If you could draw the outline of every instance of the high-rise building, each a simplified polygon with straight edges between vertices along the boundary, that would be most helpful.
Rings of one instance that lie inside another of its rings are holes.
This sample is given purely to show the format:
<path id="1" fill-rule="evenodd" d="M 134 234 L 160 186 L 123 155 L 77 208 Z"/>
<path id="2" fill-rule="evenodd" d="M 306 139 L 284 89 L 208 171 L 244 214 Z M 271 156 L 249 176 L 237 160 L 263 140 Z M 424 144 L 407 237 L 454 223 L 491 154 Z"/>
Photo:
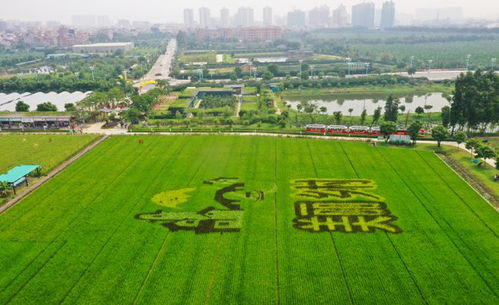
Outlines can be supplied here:
<path id="1" fill-rule="evenodd" d="M 359 27 L 371 29 L 374 28 L 375 11 L 375 7 L 374 3 L 370 2 L 358 4 L 352 7 L 352 27 Z"/>
<path id="2" fill-rule="evenodd" d="M 306 13 L 303 11 L 299 10 L 296 10 L 288 12 L 287 19 L 287 25 L 290 27 L 300 28 L 304 28 L 306 24 Z"/>
<path id="3" fill-rule="evenodd" d="M 348 24 L 348 14 L 345 6 L 342 3 L 337 9 L 333 10 L 332 15 L 332 27 L 339 28 L 346 27 Z"/>
<path id="4" fill-rule="evenodd" d="M 201 7 L 199 10 L 199 23 L 201 28 L 208 28 L 210 25 L 211 18 L 210 17 L 210 9 L 206 7 Z"/>
<path id="5" fill-rule="evenodd" d="M 265 7 L 263 10 L 263 23 L 265 26 L 269 26 L 273 24 L 273 15 L 272 8 L 270 7 Z"/>
<path id="6" fill-rule="evenodd" d="M 110 27 L 112 25 L 111 18 L 110 20 L 109 16 L 103 15 L 99 16 L 97 16 L 96 19 L 97 27 Z"/>
<path id="7" fill-rule="evenodd" d="M 309 27 L 310 26 L 316 28 L 323 28 L 328 27 L 329 23 L 330 9 L 328 6 L 322 6 L 320 7 L 316 7 L 309 11 L 308 20 Z"/>
<path id="8" fill-rule="evenodd" d="M 381 20 L 380 27 L 383 28 L 390 28 L 394 26 L 395 14 L 395 5 L 393 1 L 388 1 L 383 3 L 383 5 L 381 15 Z"/>
<path id="9" fill-rule="evenodd" d="M 250 7 L 240 7 L 234 18 L 234 22 L 236 27 L 248 27 L 254 25 L 254 10 Z"/>
<path id="10" fill-rule="evenodd" d="M 96 16 L 92 15 L 75 15 L 71 17 L 72 21 L 72 25 L 79 27 L 88 28 L 97 26 L 96 25 Z"/>
<path id="11" fill-rule="evenodd" d="M 194 17 L 194 10 L 192 9 L 184 9 L 183 15 L 184 19 L 184 25 L 188 28 L 194 28 L 195 24 Z"/>
<path id="12" fill-rule="evenodd" d="M 227 8 L 222 8 L 220 12 L 220 26 L 223 27 L 228 27 L 230 22 L 230 18 L 229 11 Z"/>
<path id="13" fill-rule="evenodd" d="M 130 21 L 126 19 L 120 19 L 118 20 L 116 25 L 120 28 L 125 29 L 130 29 L 132 26 Z"/>

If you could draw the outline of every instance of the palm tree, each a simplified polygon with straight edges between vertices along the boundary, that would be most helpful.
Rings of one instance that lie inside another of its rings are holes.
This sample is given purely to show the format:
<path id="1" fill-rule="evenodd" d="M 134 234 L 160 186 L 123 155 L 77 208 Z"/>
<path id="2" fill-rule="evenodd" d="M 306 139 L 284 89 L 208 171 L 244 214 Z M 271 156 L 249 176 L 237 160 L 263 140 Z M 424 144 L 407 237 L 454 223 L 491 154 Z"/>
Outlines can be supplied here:
<path id="1" fill-rule="evenodd" d="M 353 108 L 349 108 L 348 110 L 350 117 L 350 123 L 352 123 L 352 113 L 354 109 Z"/>

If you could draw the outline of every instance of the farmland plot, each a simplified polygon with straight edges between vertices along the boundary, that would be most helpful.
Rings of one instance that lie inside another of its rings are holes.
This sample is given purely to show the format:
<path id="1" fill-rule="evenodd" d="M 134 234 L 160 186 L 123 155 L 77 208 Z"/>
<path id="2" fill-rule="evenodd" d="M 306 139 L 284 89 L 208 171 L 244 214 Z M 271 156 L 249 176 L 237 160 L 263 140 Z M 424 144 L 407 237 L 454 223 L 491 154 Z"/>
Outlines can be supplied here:
<path id="1" fill-rule="evenodd" d="M 0 304 L 444 304 L 493 304 L 498 302 L 498 214 L 432 153 L 407 149 L 368 146 L 364 143 L 350 143 L 303 139 L 214 136 L 172 137 L 142 136 L 138 137 L 114 137 L 101 144 L 8 212 L 0 216 Z"/>
<path id="2" fill-rule="evenodd" d="M 84 147 L 96 139 L 97 135 L 55 135 L 27 134 L 25 135 L 0 135 L 0 174 L 5 172 L 11 168 L 21 164 L 39 164 L 43 166 L 42 171 L 47 172 L 76 153 Z"/>

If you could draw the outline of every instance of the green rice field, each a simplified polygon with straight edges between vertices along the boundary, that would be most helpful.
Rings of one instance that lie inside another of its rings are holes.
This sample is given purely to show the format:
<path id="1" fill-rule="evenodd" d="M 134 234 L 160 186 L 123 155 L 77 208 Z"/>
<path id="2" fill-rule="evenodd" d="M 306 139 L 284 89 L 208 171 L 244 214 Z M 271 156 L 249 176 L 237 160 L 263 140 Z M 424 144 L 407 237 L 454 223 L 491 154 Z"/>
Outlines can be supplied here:
<path id="1" fill-rule="evenodd" d="M 27 134 L 25 135 L 0 135 L 0 174 L 5 172 L 18 165 L 25 164 L 40 164 L 42 167 L 42 171 L 46 173 L 73 155 L 92 142 L 97 139 L 98 135 L 55 135 Z"/>
<path id="2" fill-rule="evenodd" d="M 499 246 L 499 217 L 497 212 L 431 152 L 406 148 L 371 146 L 366 143 L 266 137 L 205 136 L 118 136 L 106 140 L 21 202 L 0 216 L 0 304 L 352 304 L 499 304 Z M 0 151 L 6 151 L 4 142 L 0 141 Z"/>

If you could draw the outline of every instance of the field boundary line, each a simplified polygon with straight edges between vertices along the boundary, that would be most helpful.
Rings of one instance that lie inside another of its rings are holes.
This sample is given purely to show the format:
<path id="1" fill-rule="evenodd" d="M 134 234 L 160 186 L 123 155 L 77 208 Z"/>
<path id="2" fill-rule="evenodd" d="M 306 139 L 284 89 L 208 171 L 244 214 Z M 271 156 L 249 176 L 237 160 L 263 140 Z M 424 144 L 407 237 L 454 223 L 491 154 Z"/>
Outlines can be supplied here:
<path id="1" fill-rule="evenodd" d="M 45 183 L 60 173 L 66 168 L 97 146 L 109 137 L 109 135 L 105 135 L 100 138 L 84 148 L 76 154 L 70 158 L 66 160 L 55 168 L 52 171 L 30 186 L 28 188 L 24 193 L 17 196 L 6 203 L 0 207 L 0 215 L 9 209 L 14 206 L 28 196 Z"/>
<path id="2" fill-rule="evenodd" d="M 448 164 L 446 160 L 438 154 L 434 152 L 435 155 L 449 168 L 469 186 L 485 201 L 494 209 L 498 212 L 499 212 L 499 207 L 497 207 L 493 204 L 486 198 L 481 194 L 479 190 L 478 190 L 470 183 L 458 172 L 449 164 Z"/>

